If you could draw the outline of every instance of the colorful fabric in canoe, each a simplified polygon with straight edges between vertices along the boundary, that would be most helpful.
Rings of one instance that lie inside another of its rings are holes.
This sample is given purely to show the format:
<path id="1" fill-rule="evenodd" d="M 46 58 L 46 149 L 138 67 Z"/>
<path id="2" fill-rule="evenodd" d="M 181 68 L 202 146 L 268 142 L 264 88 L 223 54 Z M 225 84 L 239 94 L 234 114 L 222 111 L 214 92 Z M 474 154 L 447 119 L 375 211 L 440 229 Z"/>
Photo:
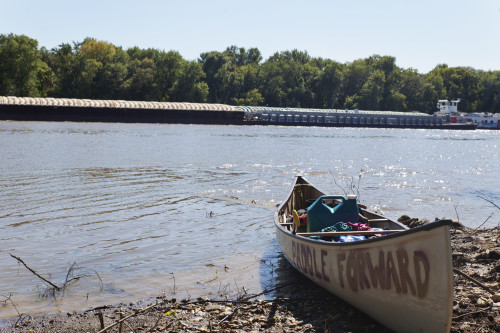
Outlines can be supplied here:
<path id="1" fill-rule="evenodd" d="M 347 223 L 341 222 L 337 222 L 335 225 L 322 229 L 321 232 L 340 232 L 353 231 L 357 230 L 358 225 L 363 223 L 357 223 L 353 224 L 349 222 Z M 321 239 L 338 242 L 349 242 L 363 240 L 367 238 L 365 236 L 345 235 L 347 236 L 329 237 L 321 237 Z M 367 224 L 365 225 L 369 228 Z M 368 230 L 367 228 L 363 230 Z"/>
<path id="2" fill-rule="evenodd" d="M 362 222 L 354 223 L 348 222 L 346 223 L 349 227 L 350 225 L 353 229 L 351 230 L 364 231 L 368 231 L 373 229 L 368 225 L 370 224 L 364 223 L 360 223 Z"/>
<path id="3" fill-rule="evenodd" d="M 335 225 L 322 229 L 321 232 L 337 232 L 352 231 L 357 230 L 352 226 L 343 222 L 337 222 Z"/>

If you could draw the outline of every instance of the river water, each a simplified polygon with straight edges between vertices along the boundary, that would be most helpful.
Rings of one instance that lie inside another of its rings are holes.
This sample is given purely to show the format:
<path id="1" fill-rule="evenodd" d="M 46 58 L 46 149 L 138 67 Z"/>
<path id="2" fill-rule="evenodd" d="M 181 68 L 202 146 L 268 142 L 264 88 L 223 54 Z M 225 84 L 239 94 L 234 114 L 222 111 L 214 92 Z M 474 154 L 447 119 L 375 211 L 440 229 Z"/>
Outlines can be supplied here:
<path id="1" fill-rule="evenodd" d="M 274 286 L 293 272 L 285 263 L 274 238 L 273 209 L 287 194 L 296 174 L 302 174 L 312 183 L 331 194 L 341 194 L 350 189 L 358 193 L 361 202 L 391 218 L 397 218 L 403 214 L 432 220 L 437 217 L 457 218 L 468 227 L 498 226 L 500 212 L 480 196 L 500 203 L 500 131 L 467 131 L 285 127 L 28 122 L 2 121 L 0 128 L 0 319 L 17 315 L 17 311 L 25 313 L 80 310 L 101 305 L 150 298 L 159 295 L 186 297 L 205 295 L 227 295 L 261 291 Z M 64 291 L 48 297 L 46 285 L 9 254 L 17 256 L 38 273 L 57 285 L 78 275 Z"/>

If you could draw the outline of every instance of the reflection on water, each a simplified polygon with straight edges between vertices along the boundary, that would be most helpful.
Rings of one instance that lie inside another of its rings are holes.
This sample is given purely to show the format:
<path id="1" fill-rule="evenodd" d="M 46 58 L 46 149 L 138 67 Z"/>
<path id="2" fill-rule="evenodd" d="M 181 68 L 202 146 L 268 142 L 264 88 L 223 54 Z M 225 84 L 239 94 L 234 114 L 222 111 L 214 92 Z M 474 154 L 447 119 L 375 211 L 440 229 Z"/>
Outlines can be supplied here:
<path id="1" fill-rule="evenodd" d="M 274 238 L 272 211 L 288 192 L 295 174 L 302 174 L 327 192 L 339 193 L 359 181 L 360 201 L 395 219 L 404 213 L 421 218 L 457 217 L 468 226 L 478 226 L 495 210 L 478 196 L 479 191 L 493 200 L 500 200 L 498 169 L 500 165 L 498 151 L 499 131 L 443 131 L 421 130 L 214 126 L 16 122 L 0 122 L 0 245 L 0 302 L 10 295 L 21 312 L 44 311 L 66 311 L 151 297 L 164 293 L 185 297 L 212 294 L 257 292 L 285 281 L 294 274 L 283 258 Z M 69 268 L 75 261 L 85 275 L 55 299 L 41 299 L 45 288 L 41 281 L 10 257 L 9 252 L 19 257 L 41 274 L 56 283 L 63 283 Z M 13 307 L 2 307 L 0 317 L 17 315 Z M 488 226 L 496 226 L 499 220 L 491 217 Z"/>

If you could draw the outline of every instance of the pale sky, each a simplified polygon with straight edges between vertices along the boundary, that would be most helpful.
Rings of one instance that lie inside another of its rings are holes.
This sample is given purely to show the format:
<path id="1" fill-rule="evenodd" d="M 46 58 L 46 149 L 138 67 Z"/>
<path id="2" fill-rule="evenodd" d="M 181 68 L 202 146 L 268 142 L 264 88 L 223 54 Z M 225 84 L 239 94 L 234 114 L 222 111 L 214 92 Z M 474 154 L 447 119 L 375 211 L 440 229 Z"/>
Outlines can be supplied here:
<path id="1" fill-rule="evenodd" d="M 0 0 L 0 34 L 23 34 L 37 40 L 41 46 L 51 49 L 63 43 L 81 42 L 87 37 L 103 40 L 126 49 L 133 46 L 177 51 L 187 60 L 196 60 L 202 52 L 221 51 L 232 45 L 246 48 L 257 47 L 261 52 L 264 60 L 276 52 L 296 49 L 307 52 L 313 57 L 323 57 L 345 63 L 376 54 L 394 56 L 399 67 L 416 69 L 421 73 L 427 73 L 439 64 L 446 64 L 451 67 L 466 66 L 484 70 L 500 70 L 500 0 L 421 0 L 415 1 L 393 0 L 309 0 L 305 1 L 287 0 L 256 0 L 252 1 L 222 0 L 203 1 L 199 0 L 172 1 L 168 0 L 85 0 L 81 1 L 61 0 Z"/>

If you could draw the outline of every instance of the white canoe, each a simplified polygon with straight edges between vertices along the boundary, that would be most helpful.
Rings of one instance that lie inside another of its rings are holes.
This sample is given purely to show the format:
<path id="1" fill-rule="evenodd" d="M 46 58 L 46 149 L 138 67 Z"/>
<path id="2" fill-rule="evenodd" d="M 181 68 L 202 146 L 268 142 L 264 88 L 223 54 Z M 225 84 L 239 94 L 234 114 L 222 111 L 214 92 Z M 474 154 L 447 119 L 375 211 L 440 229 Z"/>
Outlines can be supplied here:
<path id="1" fill-rule="evenodd" d="M 441 220 L 410 229 L 399 223 L 385 218 L 360 206 L 360 214 L 365 216 L 372 227 L 391 229 L 385 235 L 355 242 L 341 243 L 310 238 L 318 233 L 297 233 L 293 223 L 287 222 L 292 215 L 292 210 L 306 208 L 306 200 L 315 199 L 324 194 L 299 175 L 289 196 L 278 209 L 275 214 L 275 224 L 278 243 L 287 259 L 295 268 L 314 282 L 352 305 L 395 332 L 449 332 L 451 323 L 453 296 L 453 278 L 451 248 L 449 232 L 450 220 Z"/>

